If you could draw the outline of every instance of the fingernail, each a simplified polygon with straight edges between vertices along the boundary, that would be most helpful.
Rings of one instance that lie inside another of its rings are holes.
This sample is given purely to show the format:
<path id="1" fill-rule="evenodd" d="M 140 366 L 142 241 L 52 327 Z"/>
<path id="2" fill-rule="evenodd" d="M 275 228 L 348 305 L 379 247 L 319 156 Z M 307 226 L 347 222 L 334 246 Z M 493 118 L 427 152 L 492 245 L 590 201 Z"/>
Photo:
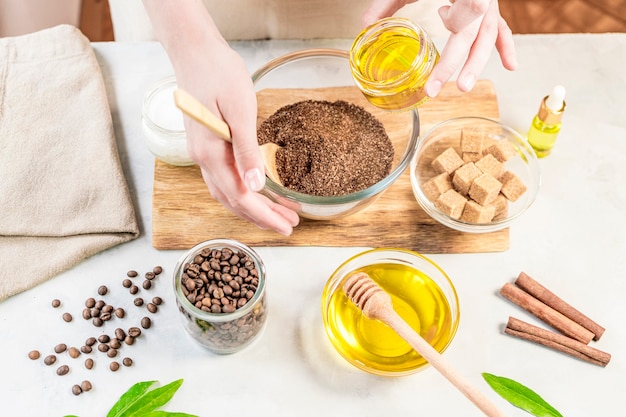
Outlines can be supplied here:
<path id="1" fill-rule="evenodd" d="M 254 191 L 258 191 L 262 190 L 265 184 L 265 176 L 257 167 L 248 171 L 244 175 L 244 181 L 249 190 Z"/>
<path id="2" fill-rule="evenodd" d="M 474 87 L 476 80 L 476 79 L 475 75 L 470 73 L 471 74 L 467 74 L 463 75 L 461 79 L 459 84 L 462 86 L 464 91 L 469 91 Z"/>
<path id="3" fill-rule="evenodd" d="M 442 86 L 441 82 L 437 80 L 433 80 L 427 82 L 424 88 L 426 95 L 432 98 L 436 96 L 440 91 Z"/>

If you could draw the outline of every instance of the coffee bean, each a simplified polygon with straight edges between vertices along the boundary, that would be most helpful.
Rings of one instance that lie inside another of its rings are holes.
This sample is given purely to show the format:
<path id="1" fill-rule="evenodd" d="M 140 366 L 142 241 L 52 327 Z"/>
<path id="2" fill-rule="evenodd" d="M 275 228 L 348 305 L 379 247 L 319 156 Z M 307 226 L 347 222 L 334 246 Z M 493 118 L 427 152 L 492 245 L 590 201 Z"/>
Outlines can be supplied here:
<path id="1" fill-rule="evenodd" d="M 97 327 L 101 327 L 103 324 L 103 320 L 98 317 L 94 317 L 92 321 L 92 324 Z"/>
<path id="2" fill-rule="evenodd" d="M 143 317 L 141 320 L 141 328 L 142 326 L 145 330 L 146 329 L 150 328 L 152 323 L 150 318 L 148 317 Z"/>
<path id="3" fill-rule="evenodd" d="M 132 366 L 133 362 L 132 358 L 126 357 L 122 360 L 123 365 L 127 367 Z"/>
<path id="4" fill-rule="evenodd" d="M 55 363 L 57 358 L 55 355 L 49 355 L 44 358 L 44 363 L 49 366 Z"/>
<path id="5" fill-rule="evenodd" d="M 149 290 L 152 286 L 152 284 L 150 280 L 147 279 L 143 281 L 142 286 L 145 290 Z"/>
<path id="6" fill-rule="evenodd" d="M 84 308 L 82 311 L 82 315 L 83 319 L 88 320 L 92 318 L 91 315 L 91 310 L 88 308 Z"/>
<path id="7" fill-rule="evenodd" d="M 80 352 L 78 348 L 74 347 L 70 347 L 68 351 L 69 356 L 72 358 L 76 358 L 80 356 Z"/>
<path id="8" fill-rule="evenodd" d="M 87 299 L 86 298 L 85 305 L 87 308 L 91 308 L 95 307 L 96 301 L 93 297 Z"/>
<path id="9" fill-rule="evenodd" d="M 53 299 L 51 303 L 51 304 L 53 308 L 57 308 L 60 307 L 61 303 L 62 302 L 58 299 Z"/>
<path id="10" fill-rule="evenodd" d="M 63 365 L 59 367 L 58 367 L 56 371 L 57 375 L 61 376 L 65 375 L 69 373 L 70 369 L 68 365 Z"/>
<path id="11" fill-rule="evenodd" d="M 134 344 L 135 338 L 133 336 L 127 335 L 124 340 L 124 343 L 129 346 Z"/>
<path id="12" fill-rule="evenodd" d="M 98 289 L 98 294 L 102 296 L 106 295 L 108 293 L 108 289 L 107 286 L 103 285 L 101 285 Z"/>
<path id="13" fill-rule="evenodd" d="M 65 322 L 71 322 L 72 320 L 72 315 L 68 312 L 64 312 L 66 313 L 63 313 L 62 317 Z"/>
<path id="14" fill-rule="evenodd" d="M 122 286 L 125 288 L 130 288 L 132 285 L 132 281 L 129 279 L 124 279 L 122 282 Z"/>
<path id="15" fill-rule="evenodd" d="M 85 345 L 89 346 L 93 346 L 96 342 L 97 341 L 95 337 L 90 337 L 86 339 L 85 344 Z"/>
<path id="16" fill-rule="evenodd" d="M 132 327 L 128 329 L 128 335 L 134 338 L 139 337 L 141 334 L 141 329 L 137 327 Z"/>
<path id="17" fill-rule="evenodd" d="M 137 294 L 139 290 L 139 289 L 137 285 L 132 285 L 129 290 L 129 292 L 133 295 Z"/>
<path id="18" fill-rule="evenodd" d="M 90 381 L 86 380 L 85 380 L 81 382 L 80 387 L 81 388 L 83 392 L 87 392 L 91 390 L 92 389 L 92 385 Z"/>
<path id="19" fill-rule="evenodd" d="M 106 305 L 102 307 L 101 312 L 104 313 L 113 313 L 114 309 L 115 309 L 114 306 L 110 305 L 111 304 L 106 304 Z"/>
<path id="20" fill-rule="evenodd" d="M 86 369 L 90 370 L 93 369 L 94 365 L 94 360 L 91 358 L 87 358 L 84 363 Z"/>
<path id="21" fill-rule="evenodd" d="M 134 299 L 134 305 L 138 307 L 142 306 L 144 303 L 144 302 L 143 298 L 139 297 L 138 297 Z"/>
<path id="22" fill-rule="evenodd" d="M 108 335 L 104 334 L 98 337 L 98 342 L 103 343 L 108 343 L 110 339 L 110 337 Z"/>
<path id="23" fill-rule="evenodd" d="M 108 313 L 101 313 L 100 318 L 100 319 L 104 321 L 108 321 L 111 320 L 112 316 L 110 312 L 106 312 Z"/>
<path id="24" fill-rule="evenodd" d="M 59 354 L 65 352 L 66 348 L 67 350 L 67 345 L 63 343 L 59 343 L 61 344 L 57 344 L 54 348 L 55 353 Z"/>
<path id="25" fill-rule="evenodd" d="M 152 303 L 148 303 L 147 308 L 147 310 L 151 313 L 156 313 L 158 310 L 158 308 L 156 304 Z"/>
<path id="26" fill-rule="evenodd" d="M 82 347 L 81 345 L 80 351 L 85 354 L 88 354 L 92 352 L 92 347 L 88 345 L 83 345 Z"/>
<path id="27" fill-rule="evenodd" d="M 109 358 L 113 358 L 117 356 L 118 352 L 117 349 L 111 348 L 106 352 Z"/>
<path id="28" fill-rule="evenodd" d="M 133 278 L 137 276 L 138 276 L 138 275 L 137 271 L 133 270 L 129 270 L 127 273 L 127 276 L 131 278 Z"/>
<path id="29" fill-rule="evenodd" d="M 121 342 L 120 340 L 116 338 L 112 338 L 110 342 L 109 341 L 109 346 L 114 349 L 118 349 L 121 348 Z"/>
<path id="30" fill-rule="evenodd" d="M 32 360 L 36 360 L 40 358 L 40 352 L 37 350 L 33 350 L 28 353 L 28 357 Z"/>
<path id="31" fill-rule="evenodd" d="M 155 266 L 153 269 L 153 273 L 156 275 L 160 275 L 162 273 L 163 269 L 161 266 Z"/>
<path id="32" fill-rule="evenodd" d="M 95 309 L 96 308 L 100 310 L 101 310 L 105 307 L 106 303 L 104 300 L 97 300 L 95 305 Z"/>
<path id="33" fill-rule="evenodd" d="M 116 328 L 118 329 L 115 329 L 115 336 L 118 340 L 123 341 L 126 336 L 126 334 L 124 330 L 120 328 Z"/>
<path id="34" fill-rule="evenodd" d="M 114 361 L 110 363 L 109 367 L 112 372 L 116 372 L 120 368 L 120 364 L 118 362 Z"/>
<path id="35" fill-rule="evenodd" d="M 125 317 L 125 310 L 123 308 L 119 307 L 115 309 L 115 316 L 120 319 Z"/>
<path id="36" fill-rule="evenodd" d="M 109 345 L 105 343 L 100 343 L 98 346 L 98 351 L 105 353 L 110 349 Z"/>
<path id="37" fill-rule="evenodd" d="M 90 314 L 92 318 L 99 317 L 100 317 L 101 313 L 101 310 L 99 308 L 95 307 L 94 307 L 90 310 Z"/>
<path id="38" fill-rule="evenodd" d="M 152 299 L 152 303 L 158 306 L 159 305 L 161 305 L 163 301 L 161 297 L 160 297 L 157 296 Z"/>
<path id="39" fill-rule="evenodd" d="M 75 384 L 72 388 L 72 393 L 77 396 L 81 394 L 82 392 L 82 390 L 80 386 Z"/>
<path id="40" fill-rule="evenodd" d="M 153 280 L 156 276 L 156 274 L 154 272 L 150 271 L 145 273 L 145 278 L 148 280 Z"/>

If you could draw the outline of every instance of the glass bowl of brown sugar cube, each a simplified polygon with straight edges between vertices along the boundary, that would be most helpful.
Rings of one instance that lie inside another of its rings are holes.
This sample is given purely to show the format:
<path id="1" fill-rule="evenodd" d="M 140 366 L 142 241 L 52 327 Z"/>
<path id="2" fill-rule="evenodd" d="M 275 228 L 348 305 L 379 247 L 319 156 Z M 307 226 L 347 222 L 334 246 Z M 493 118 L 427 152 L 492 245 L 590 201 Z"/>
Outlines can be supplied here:
<path id="1" fill-rule="evenodd" d="M 416 153 L 410 164 L 410 175 L 413 192 L 421 208 L 434 219 L 443 225 L 462 232 L 475 233 L 493 232 L 507 227 L 533 204 L 540 187 L 540 168 L 535 154 L 524 138 L 519 133 L 497 121 L 478 117 L 460 117 L 447 120 L 436 125 L 427 132 L 418 144 Z"/>

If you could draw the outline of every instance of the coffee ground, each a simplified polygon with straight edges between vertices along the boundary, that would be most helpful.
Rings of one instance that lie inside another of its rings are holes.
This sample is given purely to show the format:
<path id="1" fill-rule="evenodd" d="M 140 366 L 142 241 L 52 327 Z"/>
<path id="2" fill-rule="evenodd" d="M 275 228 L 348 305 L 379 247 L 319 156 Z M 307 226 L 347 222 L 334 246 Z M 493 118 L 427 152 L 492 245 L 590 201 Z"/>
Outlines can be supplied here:
<path id="1" fill-rule="evenodd" d="M 283 148 L 277 152 L 276 159 L 277 171 L 284 186 L 300 193 L 318 196 L 340 196 L 360 191 L 378 182 L 388 175 L 392 167 L 394 148 L 382 124 L 371 114 L 362 107 L 340 100 L 334 102 L 324 101 L 306 100 L 282 107 L 262 123 L 257 131 L 259 144 L 274 142 Z"/>

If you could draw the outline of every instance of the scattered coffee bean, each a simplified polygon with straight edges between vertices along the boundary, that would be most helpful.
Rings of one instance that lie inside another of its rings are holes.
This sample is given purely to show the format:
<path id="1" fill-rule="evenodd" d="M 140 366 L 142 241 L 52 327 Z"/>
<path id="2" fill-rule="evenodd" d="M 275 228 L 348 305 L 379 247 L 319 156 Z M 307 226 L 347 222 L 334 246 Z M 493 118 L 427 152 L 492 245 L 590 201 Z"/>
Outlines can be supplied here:
<path id="1" fill-rule="evenodd" d="M 61 344 L 57 344 L 54 348 L 55 353 L 59 354 L 65 352 L 66 348 L 67 350 L 67 345 L 63 343 L 59 343 Z"/>
<path id="2" fill-rule="evenodd" d="M 134 344 L 135 338 L 133 336 L 127 335 L 124 340 L 124 343 L 129 346 Z"/>
<path id="3" fill-rule="evenodd" d="M 55 363 L 57 358 L 56 357 L 55 355 L 49 355 L 44 358 L 44 363 L 49 366 Z"/>
<path id="4" fill-rule="evenodd" d="M 99 308 L 95 307 L 93 307 L 90 311 L 90 313 L 91 317 L 96 318 L 96 317 L 100 317 L 101 313 L 101 310 Z"/>
<path id="5" fill-rule="evenodd" d="M 156 275 L 160 275 L 162 273 L 163 269 L 161 266 L 155 266 L 153 269 L 153 273 Z"/>
<path id="6" fill-rule="evenodd" d="M 65 322 L 71 322 L 72 320 L 72 315 L 68 312 L 64 312 L 66 313 L 63 313 L 62 317 Z"/>
<path id="7" fill-rule="evenodd" d="M 118 352 L 117 349 L 113 348 L 109 348 L 106 353 L 109 358 L 113 358 L 117 356 Z"/>
<path id="8" fill-rule="evenodd" d="M 149 290 L 152 286 L 152 284 L 150 280 L 147 279 L 143 281 L 142 286 L 145 290 Z"/>
<path id="9" fill-rule="evenodd" d="M 120 340 L 116 338 L 112 338 L 110 342 L 109 341 L 109 346 L 114 349 L 118 349 L 121 348 L 122 345 Z"/>
<path id="10" fill-rule="evenodd" d="M 28 353 L 28 357 L 32 360 L 36 360 L 40 358 L 40 352 L 37 350 L 33 350 Z"/>
<path id="11" fill-rule="evenodd" d="M 132 366 L 133 362 L 132 358 L 126 357 L 122 360 L 123 365 L 127 367 Z"/>
<path id="12" fill-rule="evenodd" d="M 152 299 L 152 303 L 158 306 L 159 305 L 161 305 L 163 301 L 161 297 L 160 297 L 157 296 Z"/>
<path id="13" fill-rule="evenodd" d="M 89 346 L 93 346 L 96 342 L 98 340 L 94 337 L 90 337 L 86 339 L 85 344 L 85 345 Z"/>
<path id="14" fill-rule="evenodd" d="M 137 285 L 133 285 L 129 288 L 129 292 L 133 295 L 137 294 L 139 290 L 139 289 Z"/>
<path id="15" fill-rule="evenodd" d="M 125 310 L 123 308 L 119 307 L 115 309 L 115 316 L 120 319 L 125 317 Z"/>
<path id="16" fill-rule="evenodd" d="M 84 308 L 82 311 L 82 315 L 83 319 L 88 320 L 92 318 L 91 313 L 91 309 L 87 308 Z"/>
<path id="17" fill-rule="evenodd" d="M 106 312 L 108 313 L 101 313 L 100 318 L 101 320 L 106 322 L 107 321 L 111 320 L 112 316 L 110 312 Z"/>
<path id="18" fill-rule="evenodd" d="M 69 373 L 70 369 L 68 365 L 63 365 L 59 367 L 58 367 L 56 371 L 57 375 L 61 376 L 65 375 Z"/>
<path id="19" fill-rule="evenodd" d="M 81 388 L 83 392 L 87 392 L 91 390 L 92 389 L 92 385 L 90 381 L 86 380 L 85 380 L 81 382 L 80 387 Z"/>
<path id="20" fill-rule="evenodd" d="M 84 363 L 86 369 L 90 370 L 93 369 L 94 365 L 94 360 L 91 358 L 87 358 Z"/>
<path id="21" fill-rule="evenodd" d="M 110 337 L 108 335 L 104 334 L 100 336 L 99 336 L 97 340 L 101 343 L 108 343 L 110 339 Z"/>
<path id="22" fill-rule="evenodd" d="M 104 300 L 98 300 L 97 302 L 96 300 L 95 308 L 102 310 L 105 306 L 106 304 Z"/>
<path id="23" fill-rule="evenodd" d="M 97 327 L 101 327 L 103 324 L 103 320 L 101 319 L 102 318 L 96 317 L 92 319 L 92 324 Z"/>
<path id="24" fill-rule="evenodd" d="M 98 351 L 105 353 L 106 352 L 110 349 L 109 345 L 105 343 L 100 343 L 98 346 Z"/>
<path id="25" fill-rule="evenodd" d="M 133 270 L 129 270 L 127 273 L 127 276 L 131 278 L 137 277 L 138 275 L 137 271 Z"/>
<path id="26" fill-rule="evenodd" d="M 126 288 L 130 288 L 132 285 L 132 281 L 129 279 L 124 279 L 122 282 L 123 287 Z"/>
<path id="27" fill-rule="evenodd" d="M 89 297 L 91 298 L 86 299 L 85 304 L 86 307 L 91 309 L 91 308 L 95 307 L 96 301 L 93 297 Z"/>
<path id="28" fill-rule="evenodd" d="M 143 298 L 139 297 L 138 297 L 134 299 L 134 305 L 138 307 L 142 306 L 144 303 L 144 302 Z"/>
<path id="29" fill-rule="evenodd" d="M 124 340 L 124 339 L 126 336 L 126 334 L 124 330 L 120 328 L 116 328 L 115 331 L 115 337 L 120 341 Z"/>
<path id="30" fill-rule="evenodd" d="M 80 356 L 80 352 L 78 348 L 74 347 L 70 347 L 68 351 L 69 356 L 72 358 L 77 358 Z"/>
<path id="31" fill-rule="evenodd" d="M 111 371 L 115 372 L 119 370 L 120 366 L 120 364 L 116 361 L 114 361 L 110 363 L 109 367 Z"/>
<path id="32" fill-rule="evenodd" d="M 60 307 L 61 303 L 62 302 L 58 299 L 53 299 L 51 303 L 51 304 L 53 308 L 57 308 Z"/>
<path id="33" fill-rule="evenodd" d="M 137 327 L 132 327 L 128 329 L 128 335 L 134 338 L 139 337 L 141 334 L 141 329 Z"/>
<path id="34" fill-rule="evenodd" d="M 150 318 L 148 317 L 143 317 L 141 320 L 141 327 L 145 329 L 146 329 L 150 328 L 152 323 Z"/>
<path id="35" fill-rule="evenodd" d="M 98 294 L 102 296 L 106 295 L 108 293 L 108 289 L 107 286 L 103 285 L 101 285 L 98 289 Z"/>
<path id="36" fill-rule="evenodd" d="M 103 306 L 101 310 L 102 313 L 113 313 L 115 307 L 109 304 L 108 304 L 104 306 Z"/>
<path id="37" fill-rule="evenodd" d="M 156 313 L 158 310 L 158 308 L 156 304 L 152 303 L 148 303 L 147 308 L 150 313 Z"/>
<path id="38" fill-rule="evenodd" d="M 145 273 L 145 278 L 148 280 L 153 280 L 156 276 L 156 274 L 152 271 Z"/>
<path id="39" fill-rule="evenodd" d="M 80 386 L 75 384 L 72 388 L 72 393 L 77 396 L 81 394 L 82 392 L 82 390 Z"/>
<path id="40" fill-rule="evenodd" d="M 85 354 L 93 353 L 92 352 L 92 347 L 88 345 L 83 345 L 82 347 L 81 345 L 80 351 Z"/>

